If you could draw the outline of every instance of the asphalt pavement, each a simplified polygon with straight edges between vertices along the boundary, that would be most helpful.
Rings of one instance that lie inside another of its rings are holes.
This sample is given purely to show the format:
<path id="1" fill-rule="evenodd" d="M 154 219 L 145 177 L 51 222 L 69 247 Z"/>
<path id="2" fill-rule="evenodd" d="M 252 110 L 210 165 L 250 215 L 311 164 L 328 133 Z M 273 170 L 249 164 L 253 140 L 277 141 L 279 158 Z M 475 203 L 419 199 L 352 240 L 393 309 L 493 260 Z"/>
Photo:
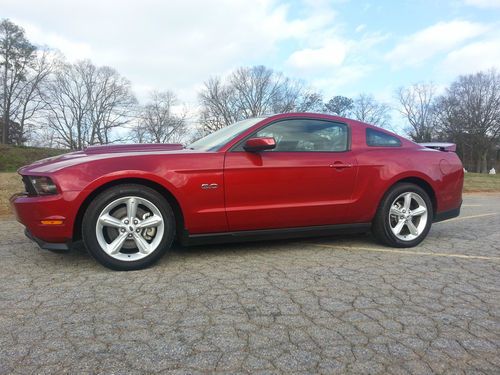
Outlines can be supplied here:
<path id="1" fill-rule="evenodd" d="M 153 268 L 131 272 L 114 272 L 102 267 L 82 249 L 60 254 L 40 250 L 23 235 L 23 228 L 10 217 L 0 218 L 0 374 L 59 373 L 287 373 L 445 374 L 500 374 L 500 194 L 466 195 L 461 217 L 434 225 L 425 243 L 413 249 L 395 249 L 381 246 L 369 235 L 349 236 L 183 248 L 176 247 Z"/>

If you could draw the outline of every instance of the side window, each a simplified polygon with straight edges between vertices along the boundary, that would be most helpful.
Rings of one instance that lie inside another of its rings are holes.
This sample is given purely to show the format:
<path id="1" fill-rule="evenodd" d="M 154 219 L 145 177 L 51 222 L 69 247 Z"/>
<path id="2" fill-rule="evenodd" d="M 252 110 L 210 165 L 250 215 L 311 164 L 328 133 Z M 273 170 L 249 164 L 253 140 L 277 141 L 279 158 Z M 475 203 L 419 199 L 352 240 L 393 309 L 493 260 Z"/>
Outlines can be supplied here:
<path id="1" fill-rule="evenodd" d="M 300 119 L 293 119 L 276 122 L 256 132 L 252 137 L 273 137 L 276 142 L 276 148 L 265 152 L 339 152 L 348 150 L 348 132 L 347 125 L 328 121 Z"/>
<path id="2" fill-rule="evenodd" d="M 383 132 L 379 131 L 370 128 L 366 128 L 366 142 L 368 146 L 383 147 L 401 147 L 401 142 L 398 138 Z"/>

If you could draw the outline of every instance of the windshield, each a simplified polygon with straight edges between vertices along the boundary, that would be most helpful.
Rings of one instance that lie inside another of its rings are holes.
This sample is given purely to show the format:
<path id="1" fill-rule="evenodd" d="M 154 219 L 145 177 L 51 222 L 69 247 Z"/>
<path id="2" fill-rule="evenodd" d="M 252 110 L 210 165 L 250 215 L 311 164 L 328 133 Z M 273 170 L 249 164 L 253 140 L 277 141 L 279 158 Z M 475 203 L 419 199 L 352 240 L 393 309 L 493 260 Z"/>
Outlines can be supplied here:
<path id="1" fill-rule="evenodd" d="M 240 134 L 263 119 L 262 117 L 258 118 L 253 118 L 240 121 L 216 131 L 191 144 L 186 148 L 197 150 L 211 151 L 215 151 Z"/>

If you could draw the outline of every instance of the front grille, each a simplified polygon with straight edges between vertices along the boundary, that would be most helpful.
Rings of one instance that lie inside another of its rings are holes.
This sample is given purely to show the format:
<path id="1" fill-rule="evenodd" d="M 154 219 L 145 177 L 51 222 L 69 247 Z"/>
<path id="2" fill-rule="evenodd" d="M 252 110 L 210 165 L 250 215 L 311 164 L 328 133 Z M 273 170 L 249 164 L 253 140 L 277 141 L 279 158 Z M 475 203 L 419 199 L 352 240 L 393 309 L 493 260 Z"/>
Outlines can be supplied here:
<path id="1" fill-rule="evenodd" d="M 24 184 L 25 189 L 29 196 L 36 196 L 37 194 L 37 193 L 32 184 L 28 176 L 22 176 L 22 180 Z"/>

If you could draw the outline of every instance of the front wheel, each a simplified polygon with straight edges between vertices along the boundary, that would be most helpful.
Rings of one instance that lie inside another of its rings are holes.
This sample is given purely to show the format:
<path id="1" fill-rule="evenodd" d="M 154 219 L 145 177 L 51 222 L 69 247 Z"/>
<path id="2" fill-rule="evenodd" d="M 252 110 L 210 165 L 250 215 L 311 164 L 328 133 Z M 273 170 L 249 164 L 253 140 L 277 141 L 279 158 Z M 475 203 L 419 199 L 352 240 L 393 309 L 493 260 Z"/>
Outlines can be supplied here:
<path id="1" fill-rule="evenodd" d="M 83 218 L 82 227 L 83 240 L 88 250 L 100 263 L 109 268 L 117 270 L 134 270 L 146 267 L 158 260 L 171 245 L 175 231 L 175 220 L 173 212 L 169 204 L 158 192 L 145 186 L 132 184 L 114 186 L 98 195 L 89 206 Z"/>
<path id="2" fill-rule="evenodd" d="M 416 185 L 407 183 L 399 183 L 392 188 L 384 197 L 381 202 L 374 220 L 372 229 L 376 238 L 383 243 L 390 246 L 403 248 L 416 246 L 426 237 L 431 227 L 433 215 L 433 209 L 432 204 L 428 195 L 423 189 Z"/>

